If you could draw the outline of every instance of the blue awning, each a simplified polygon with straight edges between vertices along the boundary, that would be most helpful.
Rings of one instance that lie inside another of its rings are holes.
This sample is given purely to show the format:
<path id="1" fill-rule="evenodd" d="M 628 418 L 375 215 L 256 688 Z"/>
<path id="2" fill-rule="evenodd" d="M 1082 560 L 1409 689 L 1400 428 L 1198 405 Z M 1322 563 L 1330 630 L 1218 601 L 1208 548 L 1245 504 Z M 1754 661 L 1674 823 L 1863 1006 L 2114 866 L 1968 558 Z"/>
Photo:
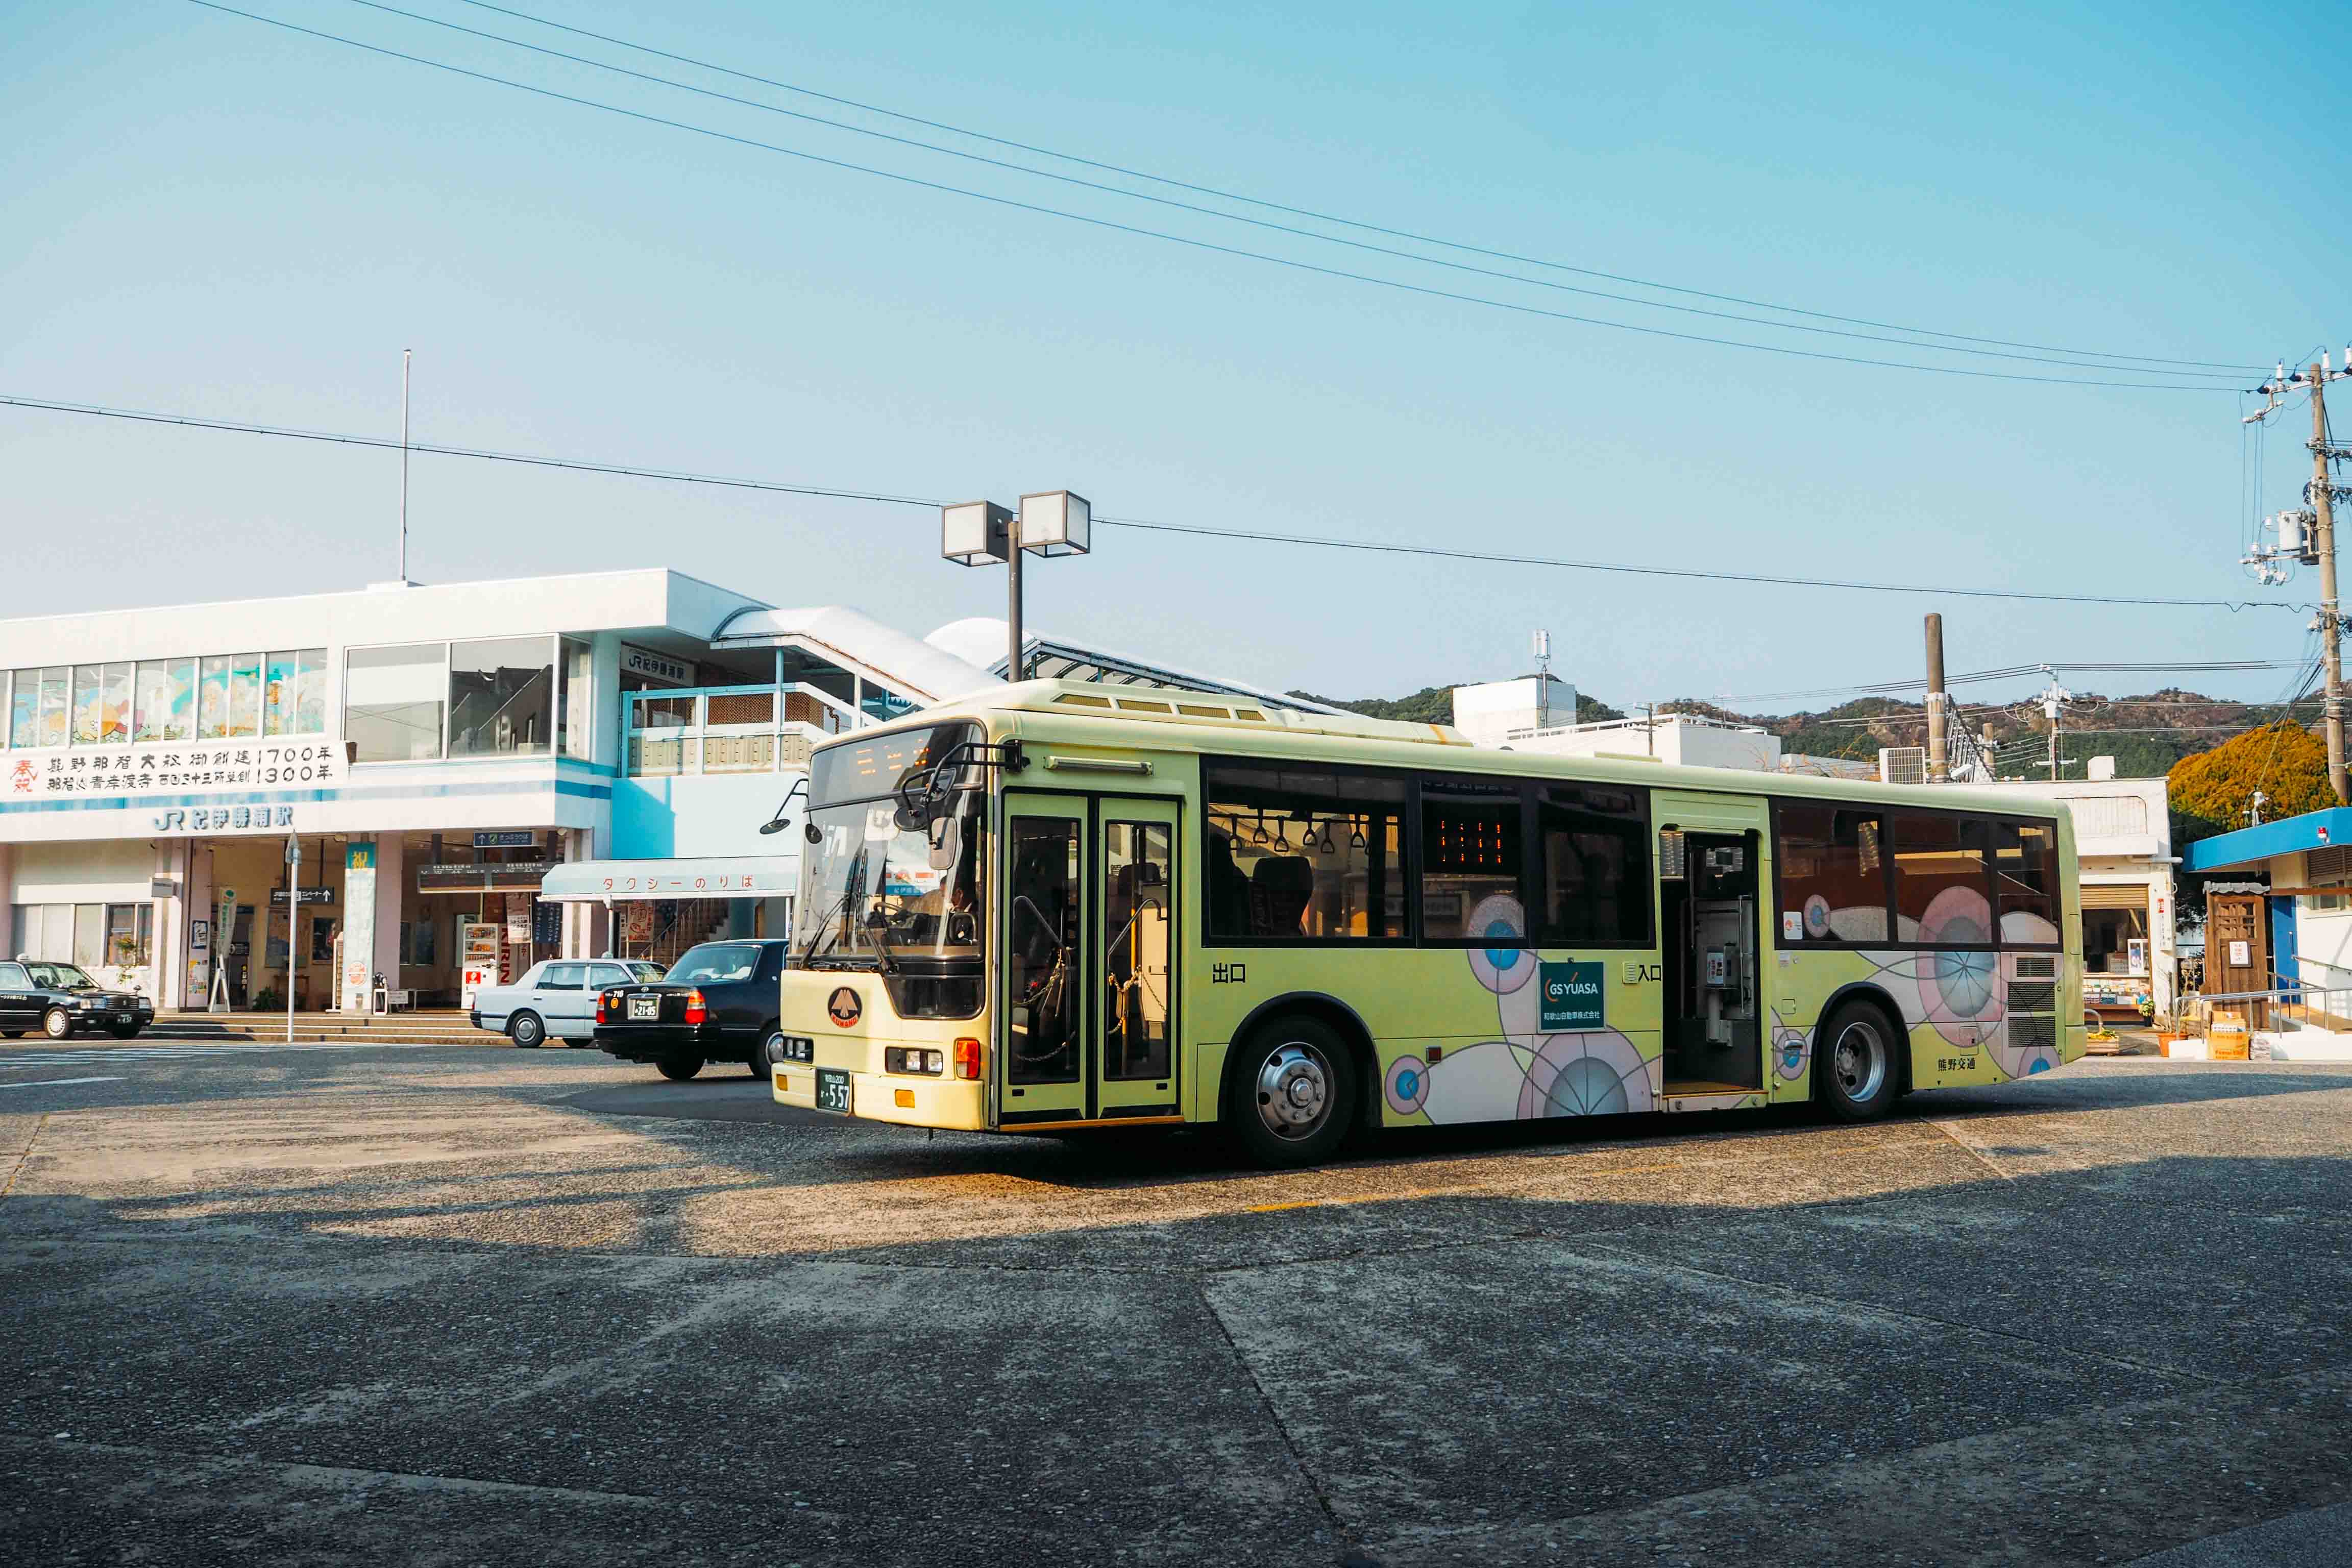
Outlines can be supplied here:
<path id="1" fill-rule="evenodd" d="M 2183 869 L 2198 872 L 2246 866 L 2278 856 L 2334 846 L 2352 845 L 2352 807 L 2337 806 L 2270 822 L 2200 840 L 2187 847 L 2182 854 Z"/>
<path id="2" fill-rule="evenodd" d="M 717 857 L 701 858 L 583 861 L 561 864 L 549 870 L 539 887 L 539 896 L 545 900 L 597 902 L 644 900 L 766 898 L 787 896 L 797 890 L 798 861 L 791 857 Z"/>

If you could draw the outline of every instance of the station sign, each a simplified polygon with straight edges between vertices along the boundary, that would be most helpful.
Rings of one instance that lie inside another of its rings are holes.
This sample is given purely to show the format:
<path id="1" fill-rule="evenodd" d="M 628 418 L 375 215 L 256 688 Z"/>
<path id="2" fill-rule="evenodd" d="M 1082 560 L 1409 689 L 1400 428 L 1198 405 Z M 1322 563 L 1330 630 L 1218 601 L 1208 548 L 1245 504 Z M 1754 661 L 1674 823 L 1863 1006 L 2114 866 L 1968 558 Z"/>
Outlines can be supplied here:
<path id="1" fill-rule="evenodd" d="M 531 847 L 537 845 L 537 831 L 530 829 L 505 829 L 501 830 L 476 830 L 471 837 L 475 848 L 500 847 Z"/>
<path id="2" fill-rule="evenodd" d="M 697 667 L 691 662 L 677 658 L 633 645 L 624 643 L 620 649 L 620 669 L 624 677 L 634 676 L 674 687 L 689 687 L 695 684 Z"/>

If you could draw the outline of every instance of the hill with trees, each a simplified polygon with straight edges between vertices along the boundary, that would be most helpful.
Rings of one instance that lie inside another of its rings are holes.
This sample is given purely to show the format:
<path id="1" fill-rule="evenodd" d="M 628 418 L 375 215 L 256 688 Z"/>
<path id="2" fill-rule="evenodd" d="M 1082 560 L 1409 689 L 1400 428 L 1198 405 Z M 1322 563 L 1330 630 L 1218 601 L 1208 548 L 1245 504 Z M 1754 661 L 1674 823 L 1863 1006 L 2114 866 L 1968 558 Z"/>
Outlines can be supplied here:
<path id="1" fill-rule="evenodd" d="M 2252 704 L 2168 688 L 2148 693 L 2113 698 L 2095 693 L 2079 693 L 2062 719 L 2063 777 L 2082 778 L 2091 756 L 2113 756 L 2117 777 L 2166 778 L 2181 762 L 2283 721 L 2278 704 Z M 1880 748 L 1925 745 L 1927 724 L 1920 702 L 1872 695 L 1821 710 L 1780 714 L 1743 713 L 1706 700 L 1688 698 L 1659 702 L 1655 712 L 1696 714 L 1766 730 L 1780 737 L 1784 752 L 1872 761 Z M 2028 700 L 2004 704 L 1959 704 L 1956 718 L 1975 737 L 1990 733 L 1997 767 L 2003 777 L 2047 778 L 2048 721 L 2037 702 Z M 1451 686 L 1441 684 L 1397 699 L 1336 699 L 1297 690 L 1290 693 L 1376 718 L 1439 724 L 1452 722 Z M 1580 691 L 1577 722 L 1625 718 L 1627 710 Z M 2289 729 L 2316 722 L 2320 704 L 2315 698 L 2294 705 Z"/>

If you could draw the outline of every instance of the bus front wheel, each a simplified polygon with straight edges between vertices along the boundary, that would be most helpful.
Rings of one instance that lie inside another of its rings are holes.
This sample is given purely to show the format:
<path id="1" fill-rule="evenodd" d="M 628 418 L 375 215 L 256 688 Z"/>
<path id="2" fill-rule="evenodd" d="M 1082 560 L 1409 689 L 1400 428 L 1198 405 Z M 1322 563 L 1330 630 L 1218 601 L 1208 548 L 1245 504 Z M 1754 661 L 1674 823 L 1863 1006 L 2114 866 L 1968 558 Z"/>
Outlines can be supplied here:
<path id="1" fill-rule="evenodd" d="M 1291 1014 L 1268 1021 L 1234 1047 L 1228 1056 L 1223 1104 L 1225 1127 L 1256 1162 L 1268 1166 L 1303 1166 L 1328 1160 L 1347 1138 L 1356 1119 L 1359 1093 L 1355 1062 L 1344 1041 L 1328 1026 L 1310 1016 Z"/>
<path id="2" fill-rule="evenodd" d="M 1895 1052 L 1908 1044 L 1891 1029 L 1885 1016 L 1871 1005 L 1852 1002 L 1837 1011 L 1821 1033 L 1815 1053 L 1816 1095 L 1837 1119 L 1853 1122 L 1872 1121 L 1885 1116 L 1903 1089 Z"/>

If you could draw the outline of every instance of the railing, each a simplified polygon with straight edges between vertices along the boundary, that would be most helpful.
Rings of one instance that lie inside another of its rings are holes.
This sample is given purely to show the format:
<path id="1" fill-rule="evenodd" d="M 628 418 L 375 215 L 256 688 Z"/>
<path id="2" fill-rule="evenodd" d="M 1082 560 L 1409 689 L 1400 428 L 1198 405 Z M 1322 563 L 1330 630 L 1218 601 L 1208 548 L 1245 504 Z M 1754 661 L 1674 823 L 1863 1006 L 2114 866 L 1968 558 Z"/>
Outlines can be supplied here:
<path id="1" fill-rule="evenodd" d="M 813 743 L 869 722 L 849 703 L 814 686 L 763 684 L 627 693 L 625 770 L 626 776 L 667 776 L 777 772 L 805 767 Z"/>
<path id="2" fill-rule="evenodd" d="M 2217 1017 L 2236 1019 L 2249 1030 L 2322 1029 L 2332 1032 L 2352 1030 L 2352 989 L 2292 985 L 2266 990 L 2186 996 L 2180 1003 L 2181 1016 L 2200 1034 L 2210 1032 Z"/>

